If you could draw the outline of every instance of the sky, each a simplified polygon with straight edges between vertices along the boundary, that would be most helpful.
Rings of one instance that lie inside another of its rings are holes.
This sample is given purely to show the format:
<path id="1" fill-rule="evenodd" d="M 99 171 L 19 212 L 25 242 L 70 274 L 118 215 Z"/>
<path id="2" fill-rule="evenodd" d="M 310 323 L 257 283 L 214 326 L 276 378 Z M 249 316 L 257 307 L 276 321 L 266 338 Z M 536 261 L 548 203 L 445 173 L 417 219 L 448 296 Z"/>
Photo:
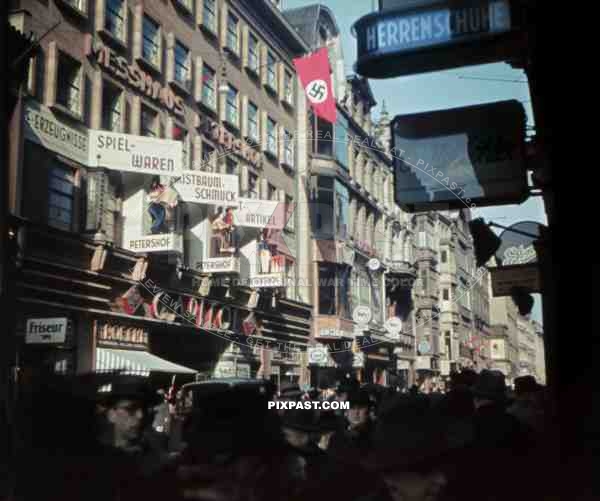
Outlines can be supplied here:
<path id="1" fill-rule="evenodd" d="M 383 100 L 390 116 L 451 108 L 512 99 L 519 100 L 524 106 L 528 119 L 528 127 L 534 128 L 534 120 L 526 74 L 521 70 L 514 69 L 504 62 L 484 65 L 464 67 L 450 70 L 386 79 L 370 79 L 370 84 L 378 104 L 372 111 L 373 119 L 378 119 Z M 364 15 L 373 11 L 376 3 L 372 0 L 321 0 L 320 3 L 330 8 L 334 13 L 342 37 L 346 74 L 353 73 L 353 65 L 356 59 L 356 40 L 351 34 L 351 27 L 354 22 Z M 521 205 L 509 205 L 476 209 L 474 216 L 506 226 L 525 220 L 536 221 L 544 224 L 547 222 L 542 199 L 537 196 L 530 198 Z M 309 0 L 283 0 L 283 8 L 288 9 L 306 6 L 317 3 Z M 535 320 L 542 322 L 540 294 L 534 294 L 535 304 L 531 316 Z"/>

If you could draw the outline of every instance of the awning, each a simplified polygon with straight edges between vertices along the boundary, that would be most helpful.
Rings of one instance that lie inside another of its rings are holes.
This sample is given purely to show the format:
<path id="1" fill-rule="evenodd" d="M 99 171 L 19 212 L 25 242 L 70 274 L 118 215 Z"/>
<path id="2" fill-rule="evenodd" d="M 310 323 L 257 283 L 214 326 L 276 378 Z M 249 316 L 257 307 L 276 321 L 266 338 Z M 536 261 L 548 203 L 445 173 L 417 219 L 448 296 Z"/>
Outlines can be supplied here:
<path id="1" fill-rule="evenodd" d="M 123 370 L 125 374 L 132 374 L 145 376 L 149 376 L 150 372 L 158 372 L 176 374 L 195 374 L 197 371 L 171 362 L 145 351 L 129 350 L 107 348 L 97 348 L 96 353 L 96 372 L 115 371 L 119 371 Z"/>

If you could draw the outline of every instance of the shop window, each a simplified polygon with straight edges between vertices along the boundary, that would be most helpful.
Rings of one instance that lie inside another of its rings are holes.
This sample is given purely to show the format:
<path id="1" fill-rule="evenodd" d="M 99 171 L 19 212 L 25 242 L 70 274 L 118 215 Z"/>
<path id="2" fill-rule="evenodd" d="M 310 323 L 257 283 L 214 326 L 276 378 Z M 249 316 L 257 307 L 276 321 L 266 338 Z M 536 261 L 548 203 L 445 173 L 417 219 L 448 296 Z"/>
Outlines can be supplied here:
<path id="1" fill-rule="evenodd" d="M 117 39 L 124 42 L 126 38 L 125 36 L 126 32 L 125 19 L 125 0 L 106 0 L 105 15 L 105 29 Z"/>
<path id="2" fill-rule="evenodd" d="M 106 80 L 103 83 L 102 108 L 102 113 L 103 129 L 114 132 L 122 132 L 125 128 L 123 121 L 124 98 L 124 94 L 121 88 L 113 84 Z"/>
<path id="3" fill-rule="evenodd" d="M 145 60 L 151 63 L 158 68 L 160 67 L 160 59 L 161 41 L 160 26 L 148 16 L 144 15 L 143 20 L 143 33 L 142 56 Z"/>
<path id="4" fill-rule="evenodd" d="M 57 81 L 56 103 L 78 116 L 82 115 L 81 103 L 82 99 L 83 81 L 83 73 L 81 64 L 77 61 L 69 56 L 61 52 L 59 55 L 59 61 Z"/>
<path id="5" fill-rule="evenodd" d="M 48 197 L 48 225 L 60 229 L 68 231 L 72 231 L 73 221 L 74 191 L 74 170 L 55 161 L 49 170 Z"/>

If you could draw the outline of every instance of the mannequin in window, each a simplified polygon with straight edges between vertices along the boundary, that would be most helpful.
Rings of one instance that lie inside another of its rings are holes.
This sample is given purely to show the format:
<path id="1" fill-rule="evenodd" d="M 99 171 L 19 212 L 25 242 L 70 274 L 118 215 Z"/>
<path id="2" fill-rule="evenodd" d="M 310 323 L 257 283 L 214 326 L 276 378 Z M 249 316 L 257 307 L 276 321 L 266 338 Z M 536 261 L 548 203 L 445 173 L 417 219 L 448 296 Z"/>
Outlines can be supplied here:
<path id="1" fill-rule="evenodd" d="M 221 252 L 232 252 L 237 251 L 237 232 L 235 231 L 233 215 L 233 208 L 229 207 L 224 210 L 221 208 L 212 223 L 212 228 L 214 232 L 217 232 L 221 240 L 220 249 Z"/>
<path id="2" fill-rule="evenodd" d="M 258 244 L 258 251 L 260 263 L 260 273 L 269 273 L 270 269 L 271 256 L 271 252 L 268 244 L 265 237 L 265 231 L 261 232 Z"/>
<path id="3" fill-rule="evenodd" d="M 165 190 L 165 186 L 160 183 L 160 179 L 158 176 L 154 176 L 151 182 L 149 192 L 147 199 L 150 204 L 148 210 L 152 219 L 151 233 L 155 234 L 162 232 L 166 216 L 166 212 L 165 208 L 160 201 L 160 199 Z"/>

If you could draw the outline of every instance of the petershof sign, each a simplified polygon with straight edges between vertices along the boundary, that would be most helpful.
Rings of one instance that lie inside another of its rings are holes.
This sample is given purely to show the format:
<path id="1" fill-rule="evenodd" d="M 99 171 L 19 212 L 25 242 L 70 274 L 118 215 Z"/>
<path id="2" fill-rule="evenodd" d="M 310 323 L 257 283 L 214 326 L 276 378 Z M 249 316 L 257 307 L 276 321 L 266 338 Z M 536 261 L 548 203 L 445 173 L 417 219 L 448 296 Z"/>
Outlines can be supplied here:
<path id="1" fill-rule="evenodd" d="M 239 273 L 239 259 L 234 257 L 227 257 L 223 258 L 209 258 L 196 263 L 196 270 L 202 273 L 231 273 L 235 272 Z"/>
<path id="2" fill-rule="evenodd" d="M 182 172 L 183 150 L 183 143 L 179 141 L 110 132 L 101 130 L 89 130 L 90 146 L 90 156 L 89 165 L 107 168 L 113 170 L 133 172 L 165 176 L 179 176 Z"/>
<path id="3" fill-rule="evenodd" d="M 128 239 L 125 243 L 125 248 L 130 251 L 142 253 L 151 252 L 180 251 L 182 250 L 181 239 L 181 235 L 173 234 L 163 234 L 161 235 L 153 235 L 142 237 L 135 239 Z"/>
<path id="4" fill-rule="evenodd" d="M 216 174 L 192 170 L 190 171 L 183 171 L 182 176 L 174 183 L 174 188 L 179 194 L 183 201 L 209 205 L 213 205 L 227 207 L 238 207 L 239 203 L 238 199 L 239 193 L 239 181 L 238 176 L 227 174 Z"/>
<path id="5" fill-rule="evenodd" d="M 276 201 L 268 201 L 243 198 L 239 197 L 239 206 L 234 212 L 234 222 L 235 226 L 262 228 L 283 229 L 285 222 L 285 215 L 284 204 Z M 277 208 L 281 203 L 281 208 Z"/>
<path id="6" fill-rule="evenodd" d="M 87 166 L 89 158 L 88 145 L 89 143 L 87 131 L 81 131 L 65 124 L 56 118 L 54 114 L 46 107 L 33 101 L 27 101 L 24 107 L 23 118 L 24 116 L 24 134 L 26 139 L 33 141 L 52 151 L 56 152 L 65 157 Z"/>
<path id="7" fill-rule="evenodd" d="M 272 273 L 268 274 L 253 276 L 248 278 L 247 282 L 249 287 L 254 288 L 284 287 L 286 285 L 284 275 L 283 273 Z"/>
<path id="8" fill-rule="evenodd" d="M 46 318 L 28 319 L 26 323 L 25 338 L 25 342 L 28 344 L 60 344 L 65 342 L 66 334 L 68 323 L 68 319 L 64 317 L 60 317 L 58 318 Z"/>

